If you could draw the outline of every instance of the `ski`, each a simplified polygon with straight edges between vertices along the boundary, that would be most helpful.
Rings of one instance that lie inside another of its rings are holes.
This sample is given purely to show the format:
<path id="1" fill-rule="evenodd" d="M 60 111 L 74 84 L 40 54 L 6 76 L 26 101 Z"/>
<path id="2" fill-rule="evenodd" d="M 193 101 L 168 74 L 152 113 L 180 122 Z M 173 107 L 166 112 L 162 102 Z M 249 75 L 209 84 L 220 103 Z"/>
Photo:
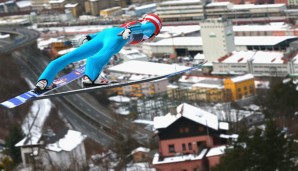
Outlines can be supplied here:
<path id="1" fill-rule="evenodd" d="M 160 76 L 133 81 L 124 82 L 107 84 L 107 85 L 96 86 L 92 87 L 84 88 L 73 90 L 62 92 L 55 93 L 51 94 L 47 94 L 39 96 L 34 97 L 29 100 L 38 100 L 50 98 L 54 97 L 58 97 L 75 94 L 84 93 L 90 92 L 98 90 L 102 90 L 119 87 L 131 85 L 136 84 L 153 81 L 169 78 L 183 73 L 191 71 L 197 69 L 201 68 L 207 61 L 204 61 L 197 66 L 191 67 L 187 69 L 182 70 L 172 73 Z"/>
<path id="2" fill-rule="evenodd" d="M 42 92 L 44 93 L 38 94 L 34 93 L 33 90 L 30 90 L 22 94 L 12 98 L 8 100 L 1 103 L 1 105 L 7 108 L 12 108 L 16 107 L 25 103 L 32 98 L 35 98 L 43 95 L 50 92 L 75 80 L 76 80 L 84 75 L 85 67 L 85 65 L 81 66 L 75 70 L 61 77 L 54 80 L 53 83 L 54 85 L 55 83 L 55 87 L 46 91 Z"/>

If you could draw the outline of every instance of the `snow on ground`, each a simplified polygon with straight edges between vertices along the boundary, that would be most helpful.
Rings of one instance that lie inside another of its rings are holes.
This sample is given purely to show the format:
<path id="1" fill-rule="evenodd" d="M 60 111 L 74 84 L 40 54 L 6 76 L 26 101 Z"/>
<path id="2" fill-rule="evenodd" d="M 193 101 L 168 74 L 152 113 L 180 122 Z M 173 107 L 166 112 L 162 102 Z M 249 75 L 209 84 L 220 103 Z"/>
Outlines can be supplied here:
<path id="1" fill-rule="evenodd" d="M 153 121 L 147 120 L 137 119 L 132 122 L 137 123 L 150 125 L 153 125 Z"/>
<path id="2" fill-rule="evenodd" d="M 125 107 L 120 107 L 114 111 L 117 113 L 123 115 L 129 115 L 130 113 L 130 111 Z"/>
<path id="3" fill-rule="evenodd" d="M 148 163 L 135 163 L 127 165 L 126 170 L 127 171 L 156 171 L 156 169 L 154 168 L 150 168 Z"/>
<path id="4" fill-rule="evenodd" d="M 112 96 L 108 98 L 110 101 L 119 102 L 119 103 L 124 102 L 122 103 L 126 102 L 128 103 L 129 101 L 130 103 L 130 98 L 125 96 L 121 96 L 119 95 L 117 96 Z"/>
<path id="5" fill-rule="evenodd" d="M 37 142 L 41 135 L 42 135 L 42 131 L 43 125 L 50 112 L 52 105 L 51 101 L 47 99 L 42 100 L 34 101 L 29 112 L 27 116 L 24 120 L 22 125 L 22 129 L 27 136 L 30 132 L 31 133 L 32 139 L 32 143 Z M 34 86 L 27 78 L 26 80 L 29 85 L 32 89 Z"/>

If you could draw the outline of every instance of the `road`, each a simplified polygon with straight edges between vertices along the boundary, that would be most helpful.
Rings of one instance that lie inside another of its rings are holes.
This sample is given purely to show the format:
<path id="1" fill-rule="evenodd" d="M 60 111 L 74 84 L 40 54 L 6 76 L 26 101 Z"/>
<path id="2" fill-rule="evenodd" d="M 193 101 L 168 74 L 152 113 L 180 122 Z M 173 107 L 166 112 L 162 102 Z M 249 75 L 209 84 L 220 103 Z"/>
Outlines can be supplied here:
<path id="1" fill-rule="evenodd" d="M 101 144 L 108 146 L 117 139 L 110 135 L 118 126 L 120 131 L 121 130 L 120 134 L 128 133 L 132 133 L 132 136 L 138 139 L 140 143 L 147 143 L 147 140 L 152 137 L 152 132 L 149 131 L 137 126 L 130 122 L 124 119 L 121 120 L 115 119 L 114 114 L 109 110 L 105 107 L 100 104 L 96 101 L 94 97 L 89 94 L 85 93 L 85 94 L 74 95 L 68 96 L 61 98 L 56 98 L 50 99 L 57 104 L 64 104 L 59 106 L 60 114 L 66 117 L 69 122 L 75 127 L 75 129 L 82 132 L 96 141 Z M 26 41 L 17 45 L 18 50 L 14 50 L 12 53 L 15 59 L 20 65 L 25 74 L 32 82 L 36 81 L 38 76 L 49 62 L 49 59 L 41 54 L 41 53 L 36 47 L 31 45 L 36 39 L 36 32 L 25 29 L 20 31 L 22 29 L 17 29 L 20 37 Z M 63 91 L 69 90 L 80 87 L 75 83 L 70 84 L 72 85 L 65 86 L 58 90 Z M 22 47 L 26 47 L 22 49 Z M 8 50 L 5 52 L 9 52 Z"/>

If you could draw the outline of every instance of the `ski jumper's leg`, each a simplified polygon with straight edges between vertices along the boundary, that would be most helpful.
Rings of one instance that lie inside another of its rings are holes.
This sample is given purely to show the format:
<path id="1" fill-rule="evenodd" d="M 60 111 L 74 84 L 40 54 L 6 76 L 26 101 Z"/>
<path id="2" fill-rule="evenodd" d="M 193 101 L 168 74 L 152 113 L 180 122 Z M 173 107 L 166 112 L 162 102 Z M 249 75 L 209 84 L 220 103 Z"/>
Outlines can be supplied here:
<path id="1" fill-rule="evenodd" d="M 102 49 L 92 56 L 87 58 L 86 68 L 85 73 L 89 78 L 90 80 L 95 81 L 99 75 L 103 68 L 109 61 L 113 55 L 119 52 L 127 42 L 129 40 L 123 40 L 122 36 L 117 35 L 125 29 L 123 28 L 113 28 L 108 30 L 107 30 L 105 34 L 101 37 L 96 36 L 94 39 L 97 40 L 97 39 L 101 39 L 103 43 Z"/>
<path id="2" fill-rule="evenodd" d="M 82 60 L 95 54 L 101 49 L 103 44 L 100 40 L 100 39 L 96 41 L 92 39 L 76 49 L 52 61 L 49 64 L 40 76 L 38 80 L 46 80 L 48 84 L 47 83 L 47 87 L 51 85 L 56 75 L 63 69 L 68 65 L 71 63 Z M 106 31 L 103 31 L 97 34 L 100 38 L 104 33 Z"/>

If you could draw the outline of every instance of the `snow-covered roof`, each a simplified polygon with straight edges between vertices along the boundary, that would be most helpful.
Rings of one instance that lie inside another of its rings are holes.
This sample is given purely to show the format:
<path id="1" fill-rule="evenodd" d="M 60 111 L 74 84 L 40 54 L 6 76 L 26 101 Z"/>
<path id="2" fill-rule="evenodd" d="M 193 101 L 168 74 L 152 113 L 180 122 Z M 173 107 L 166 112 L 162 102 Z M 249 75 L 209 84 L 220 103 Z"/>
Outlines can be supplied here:
<path id="1" fill-rule="evenodd" d="M 79 5 L 77 4 L 79 3 L 69 3 L 65 5 L 65 8 L 73 8 Z"/>
<path id="2" fill-rule="evenodd" d="M 149 120 L 145 120 L 137 119 L 132 122 L 142 124 L 153 125 L 154 124 L 153 121 Z"/>
<path id="3" fill-rule="evenodd" d="M 179 80 L 180 83 L 189 83 L 193 84 L 190 86 L 194 87 L 209 88 L 223 89 L 222 79 L 217 78 L 203 77 L 195 76 L 191 76 L 183 75 Z"/>
<path id="4" fill-rule="evenodd" d="M 57 142 L 50 144 L 49 143 L 46 147 L 46 149 L 57 152 L 64 151 L 71 151 L 84 141 L 84 140 L 86 137 L 86 135 L 84 135 L 80 132 L 72 130 L 68 130 L 67 134 L 62 138 L 57 141 Z"/>
<path id="5" fill-rule="evenodd" d="M 180 118 L 183 117 L 184 117 L 193 121 L 211 128 L 215 130 L 218 130 L 219 128 L 218 117 L 215 115 L 199 108 L 188 104 L 187 103 L 183 103 L 177 107 L 177 114 L 175 115 L 168 114 L 164 116 L 162 116 L 154 117 L 154 129 L 159 129 L 168 127 L 170 125 Z"/>
<path id="6" fill-rule="evenodd" d="M 234 41 L 236 46 L 272 46 L 282 42 L 286 40 L 294 38 L 298 38 L 297 36 L 235 36 Z M 145 44 L 147 44 L 153 46 L 174 46 L 172 45 L 179 46 L 201 46 L 203 45 L 202 38 L 197 36 L 192 36 L 194 37 L 178 37 L 162 39 L 162 40 L 155 42 L 149 42 Z"/>
<path id="7" fill-rule="evenodd" d="M 180 87 L 178 85 L 170 84 L 166 87 L 172 89 L 176 89 Z"/>
<path id="8" fill-rule="evenodd" d="M 219 147 L 214 147 L 209 150 L 206 156 L 206 157 L 210 157 L 214 156 L 223 155 L 225 152 L 226 146 L 217 146 Z"/>
<path id="9" fill-rule="evenodd" d="M 143 152 L 147 153 L 151 150 L 148 148 L 143 147 L 139 147 L 135 149 L 130 153 L 133 154 L 137 152 Z"/>
<path id="10" fill-rule="evenodd" d="M 284 7 L 285 7 L 285 4 L 234 4 L 232 8 L 232 9 L 236 10 L 247 9 L 252 9 L 265 8 L 263 9 L 268 8 Z"/>
<path id="11" fill-rule="evenodd" d="M 72 48 L 74 47 L 70 48 L 59 51 L 58 52 L 59 55 L 63 55 L 72 51 L 76 49 L 77 48 Z"/>
<path id="12" fill-rule="evenodd" d="M 207 4 L 206 6 L 207 8 L 210 7 L 216 7 L 223 6 L 227 6 L 234 5 L 230 2 L 228 1 L 226 2 L 212 2 Z"/>
<path id="13" fill-rule="evenodd" d="M 201 0 L 173 0 L 171 1 L 164 1 L 160 3 L 163 4 L 170 5 L 175 4 L 173 5 L 180 4 L 195 3 L 201 3 Z"/>
<path id="14" fill-rule="evenodd" d="M 181 35 L 186 34 L 197 32 L 201 31 L 200 30 L 200 26 L 198 25 L 183 25 L 181 26 L 163 26 L 161 32 L 158 36 L 160 38 L 170 38 L 172 36 L 177 36 Z"/>
<path id="15" fill-rule="evenodd" d="M 271 24 L 263 25 L 241 25 L 233 26 L 233 31 L 236 32 L 253 31 L 284 31 L 288 30 L 291 27 L 288 24 L 284 23 L 269 23 Z"/>
<path id="16" fill-rule="evenodd" d="M 273 64 L 271 63 L 279 64 L 283 64 L 284 62 L 284 58 L 283 60 L 284 55 L 283 52 L 269 51 L 233 51 L 231 55 L 225 59 L 220 62 L 223 63 L 245 63 L 246 65 L 247 61 L 253 61 L 253 63 L 268 63 Z"/>
<path id="17" fill-rule="evenodd" d="M 222 89 L 225 87 L 223 85 L 219 84 L 215 84 L 201 83 L 195 83 L 197 84 L 193 84 L 192 87 L 208 88 L 217 89 Z"/>
<path id="18" fill-rule="evenodd" d="M 114 72 L 118 72 L 134 74 L 151 75 L 159 76 L 169 74 L 174 72 L 179 71 L 186 69 L 190 68 L 189 67 L 172 64 L 153 63 L 153 62 L 140 61 L 132 60 L 133 61 L 128 61 L 118 65 L 108 68 L 109 71 Z"/>
<path id="19" fill-rule="evenodd" d="M 220 134 L 219 138 L 220 136 L 220 138 L 231 139 L 236 139 L 240 136 L 237 134 L 228 135 L 226 134 Z"/>
<path id="20" fill-rule="evenodd" d="M 244 81 L 254 79 L 254 76 L 251 74 L 244 74 L 246 75 L 238 76 L 237 76 L 230 79 L 235 83 Z"/>
<path id="21" fill-rule="evenodd" d="M 112 96 L 108 98 L 110 101 L 119 102 L 130 102 L 130 98 L 126 97 L 127 96 L 123 96 L 117 95 L 119 96 Z"/>
<path id="22" fill-rule="evenodd" d="M 219 122 L 219 129 L 225 130 L 229 130 L 229 123 L 225 122 Z"/>
<path id="23" fill-rule="evenodd" d="M 158 164 L 162 164 L 171 163 L 187 161 L 200 160 L 204 157 L 207 151 L 207 149 L 202 149 L 202 150 L 199 155 L 195 154 L 182 155 L 170 157 L 163 157 L 163 158 L 160 162 L 159 158 L 159 154 L 155 154 L 153 159 L 152 164 L 156 165 Z"/>
<path id="24" fill-rule="evenodd" d="M 195 36 L 197 37 L 178 37 L 163 39 L 159 41 L 155 42 L 153 42 L 145 43 L 154 46 L 172 46 L 174 45 L 179 46 L 177 45 L 181 46 L 185 45 L 186 46 L 203 46 L 202 39 L 203 38 Z"/>
<path id="25" fill-rule="evenodd" d="M 66 0 L 49 0 L 49 3 L 62 3 Z"/>
<path id="26" fill-rule="evenodd" d="M 32 5 L 31 0 L 22 0 L 24 1 L 20 1 L 16 2 L 16 3 L 19 8 L 23 8 L 30 7 Z"/>
<path id="27" fill-rule="evenodd" d="M 258 46 L 256 45 L 263 46 L 270 45 L 272 46 L 282 42 L 289 39 L 296 38 L 298 37 L 296 36 L 239 36 L 235 37 L 235 45 L 242 46 Z"/>

